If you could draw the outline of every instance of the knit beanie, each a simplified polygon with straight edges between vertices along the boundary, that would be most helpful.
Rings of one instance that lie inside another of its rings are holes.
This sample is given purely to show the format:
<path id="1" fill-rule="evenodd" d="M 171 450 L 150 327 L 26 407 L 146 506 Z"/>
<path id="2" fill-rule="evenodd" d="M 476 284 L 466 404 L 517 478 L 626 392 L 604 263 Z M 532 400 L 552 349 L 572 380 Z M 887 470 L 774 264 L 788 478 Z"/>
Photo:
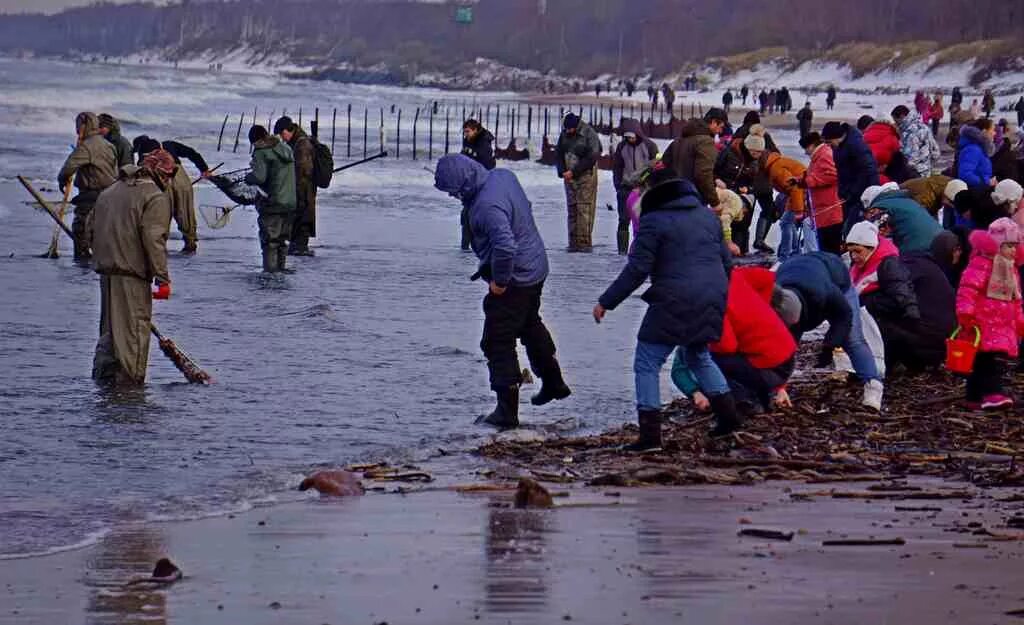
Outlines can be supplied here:
<path id="1" fill-rule="evenodd" d="M 843 126 L 840 122 L 830 121 L 825 124 L 821 134 L 823 139 L 827 141 L 841 138 L 845 134 Z"/>
<path id="2" fill-rule="evenodd" d="M 857 223 L 852 227 L 847 235 L 846 240 L 846 244 L 854 244 L 869 248 L 877 248 L 879 241 L 878 239 L 879 235 L 877 226 L 870 222 L 863 221 Z"/>
<path id="3" fill-rule="evenodd" d="M 959 179 L 952 179 L 946 186 L 944 190 L 943 195 L 949 202 L 953 202 L 957 194 L 962 191 L 967 190 L 968 186 L 965 182 Z"/>
<path id="4" fill-rule="evenodd" d="M 862 193 L 861 200 L 862 203 L 865 208 L 869 208 L 876 198 L 883 193 L 899 190 L 899 185 L 893 182 L 889 182 L 884 185 L 874 185 L 869 187 Z"/>
<path id="5" fill-rule="evenodd" d="M 116 119 L 111 115 L 106 113 L 102 113 L 98 115 L 98 124 L 100 128 L 105 128 L 111 130 L 118 126 Z"/>
<path id="6" fill-rule="evenodd" d="M 777 285 L 773 289 L 771 304 L 773 308 L 787 326 L 794 326 L 799 323 L 802 313 L 802 302 L 799 297 L 793 290 L 781 287 Z"/>
<path id="7" fill-rule="evenodd" d="M 248 138 L 250 143 L 253 144 L 267 137 L 268 135 L 266 128 L 261 125 L 253 125 L 248 132 Z"/>
<path id="8" fill-rule="evenodd" d="M 1020 234 L 1019 227 L 1009 218 L 1004 217 L 996 220 L 989 226 L 988 233 L 998 244 L 1009 243 L 1020 243 Z"/>
<path id="9" fill-rule="evenodd" d="M 580 117 L 573 113 L 569 113 L 564 117 L 563 128 L 567 130 L 579 128 L 580 121 Z"/>
<path id="10" fill-rule="evenodd" d="M 1011 204 L 1015 206 L 1019 203 L 1024 195 L 1024 190 L 1019 183 L 1011 179 L 1004 179 L 998 183 L 991 194 L 991 198 L 996 205 Z"/>
<path id="11" fill-rule="evenodd" d="M 764 126 L 760 124 L 755 124 L 749 128 L 749 134 L 744 140 L 744 146 L 750 151 L 759 151 L 763 152 L 766 148 L 766 143 L 765 136 L 766 130 Z"/>
<path id="12" fill-rule="evenodd" d="M 954 233 L 947 230 L 942 230 L 933 240 L 930 246 L 930 252 L 933 258 L 944 268 L 952 268 L 953 264 L 953 255 L 956 249 L 962 248 L 959 237 Z"/>
<path id="13" fill-rule="evenodd" d="M 281 116 L 275 123 L 273 129 L 273 134 L 278 135 L 285 130 L 291 130 L 294 126 L 294 122 L 290 117 L 286 116 Z"/>

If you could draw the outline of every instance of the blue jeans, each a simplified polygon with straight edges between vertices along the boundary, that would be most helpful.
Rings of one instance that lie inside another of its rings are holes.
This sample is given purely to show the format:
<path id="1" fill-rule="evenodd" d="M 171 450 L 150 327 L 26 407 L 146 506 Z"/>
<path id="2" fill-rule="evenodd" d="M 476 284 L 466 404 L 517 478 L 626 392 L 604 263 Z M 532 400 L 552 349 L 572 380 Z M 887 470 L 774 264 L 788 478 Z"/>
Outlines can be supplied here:
<path id="1" fill-rule="evenodd" d="M 780 240 L 777 251 L 777 257 L 779 262 L 783 262 L 792 256 L 800 254 L 800 243 L 797 234 L 797 226 L 794 213 L 787 210 L 782 215 L 779 221 L 780 229 Z"/>
<path id="2" fill-rule="evenodd" d="M 853 314 L 852 324 L 850 333 L 841 346 L 849 357 L 855 372 L 862 382 L 866 383 L 871 380 L 881 380 L 873 354 L 863 335 L 859 298 L 855 289 L 851 287 L 845 294 Z"/>
<path id="3" fill-rule="evenodd" d="M 660 372 L 669 355 L 677 348 L 673 345 L 650 343 L 638 340 L 635 355 L 634 368 L 637 406 L 639 410 L 661 410 L 660 389 Z M 699 387 L 707 396 L 712 397 L 728 393 L 730 387 L 718 367 L 713 361 L 706 345 L 692 345 L 679 348 L 679 353 L 698 383 Z"/>

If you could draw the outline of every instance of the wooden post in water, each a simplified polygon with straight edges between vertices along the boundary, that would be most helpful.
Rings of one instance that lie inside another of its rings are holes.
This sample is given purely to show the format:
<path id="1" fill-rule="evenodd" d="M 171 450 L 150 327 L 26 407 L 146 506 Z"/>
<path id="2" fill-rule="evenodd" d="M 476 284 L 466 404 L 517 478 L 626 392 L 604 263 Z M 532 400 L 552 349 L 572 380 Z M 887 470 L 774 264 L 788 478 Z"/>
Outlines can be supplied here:
<path id="1" fill-rule="evenodd" d="M 379 124 L 379 146 L 380 148 L 379 153 L 385 152 L 384 137 L 384 109 L 382 106 L 380 109 Z"/>
<path id="2" fill-rule="evenodd" d="M 352 105 L 349 103 L 346 110 L 347 119 L 346 124 L 347 141 L 346 154 L 347 158 L 351 158 L 352 138 Z"/>
<path id="3" fill-rule="evenodd" d="M 236 135 L 233 151 L 233 153 L 237 152 L 239 145 L 240 135 L 242 127 L 244 120 L 244 112 L 240 118 L 237 130 Z"/>
<path id="4" fill-rule="evenodd" d="M 416 107 L 413 126 L 412 137 L 413 140 L 412 155 L 413 160 L 417 160 L 417 143 L 418 122 L 420 115 L 420 108 Z"/>
<path id="5" fill-rule="evenodd" d="M 331 150 L 333 155 L 335 150 L 336 130 L 337 110 L 334 106 L 332 116 L 332 122 L 331 145 Z"/>
<path id="6" fill-rule="evenodd" d="M 314 139 L 318 139 L 319 125 L 319 109 L 320 108 L 316 107 L 314 113 L 314 120 L 311 124 L 311 133 Z"/>
<path id="7" fill-rule="evenodd" d="M 397 112 L 396 131 L 395 158 L 398 159 L 400 156 L 401 130 L 401 120 L 402 112 L 400 107 Z"/>
<path id="8" fill-rule="evenodd" d="M 494 120 L 493 133 L 495 137 L 494 143 L 496 148 L 500 145 L 499 141 L 500 129 L 500 119 L 501 105 L 496 103 L 495 108 L 495 116 Z"/>
<path id="9" fill-rule="evenodd" d="M 450 148 L 450 110 L 447 106 L 445 109 L 445 133 L 444 152 L 446 155 L 449 154 Z"/>
<path id="10" fill-rule="evenodd" d="M 298 125 L 300 126 L 302 125 L 302 121 L 303 113 L 302 107 L 299 107 L 298 118 Z"/>
<path id="11" fill-rule="evenodd" d="M 542 137 L 547 137 L 549 133 L 549 110 L 547 106 L 544 106 L 544 112 L 543 133 Z"/>
<path id="12" fill-rule="evenodd" d="M 532 122 L 533 118 L 532 111 L 532 105 L 529 105 L 527 112 L 527 138 L 530 139 L 532 138 Z"/>
<path id="13" fill-rule="evenodd" d="M 220 152 L 221 150 L 223 136 L 229 119 L 229 115 L 226 115 L 224 119 L 218 140 L 217 151 Z"/>
<path id="14" fill-rule="evenodd" d="M 366 158 L 368 154 L 368 108 L 364 106 L 363 146 L 363 158 Z"/>
<path id="15" fill-rule="evenodd" d="M 428 126 L 428 160 L 433 160 L 432 149 L 433 151 L 433 139 L 434 119 L 434 115 L 436 108 L 436 101 L 430 110 Z"/>
<path id="16" fill-rule="evenodd" d="M 464 100 L 461 104 L 461 121 L 463 124 L 466 120 L 466 113 L 465 115 L 466 107 L 465 102 Z"/>

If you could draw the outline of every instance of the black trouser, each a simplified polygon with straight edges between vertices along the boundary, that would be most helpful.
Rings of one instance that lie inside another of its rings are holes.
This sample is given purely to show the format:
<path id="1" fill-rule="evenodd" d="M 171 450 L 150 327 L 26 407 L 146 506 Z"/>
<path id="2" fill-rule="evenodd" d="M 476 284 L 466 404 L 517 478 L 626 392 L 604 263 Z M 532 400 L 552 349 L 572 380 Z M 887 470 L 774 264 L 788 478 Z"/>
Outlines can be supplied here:
<path id="1" fill-rule="evenodd" d="M 759 244 L 763 244 L 771 227 L 779 219 L 772 191 L 755 194 L 755 199 L 761 210 L 758 221 L 755 234 L 755 245 Z"/>
<path id="2" fill-rule="evenodd" d="M 879 327 L 885 348 L 886 371 L 891 371 L 897 364 L 902 364 L 913 371 L 940 366 L 944 362 L 946 354 L 946 335 L 923 329 L 920 321 L 886 319 L 884 316 L 872 313 Z"/>
<path id="3" fill-rule="evenodd" d="M 843 224 L 841 223 L 822 228 L 818 228 L 817 232 L 819 247 L 820 250 L 832 253 L 838 255 L 842 255 L 843 231 Z"/>
<path id="4" fill-rule="evenodd" d="M 627 208 L 627 201 L 629 196 L 632 192 L 632 188 L 623 186 L 618 189 L 616 194 L 617 198 L 618 223 L 617 228 L 617 249 L 620 254 L 624 254 L 628 251 L 630 238 L 630 230 L 631 222 Z"/>
<path id="5" fill-rule="evenodd" d="M 731 390 L 738 400 L 755 400 L 767 409 L 771 398 L 771 392 L 775 389 L 785 385 L 795 368 L 795 355 L 782 364 L 770 369 L 760 369 L 753 365 L 746 356 L 739 354 L 720 354 L 712 353 L 712 357 L 726 379 Z"/>
<path id="6" fill-rule="evenodd" d="M 472 234 L 469 219 L 469 209 L 464 207 L 461 212 L 460 216 L 461 232 L 461 250 L 468 250 L 471 248 Z"/>
<path id="7" fill-rule="evenodd" d="M 488 293 L 483 302 L 485 317 L 481 348 L 488 362 L 491 388 L 496 391 L 520 384 L 522 380 L 515 342 L 520 340 L 525 347 L 532 372 L 545 383 L 562 383 L 560 367 L 555 357 L 556 347 L 540 316 L 541 296 L 543 287 L 542 283 L 531 286 L 509 286 L 503 295 L 498 296 Z"/>
<path id="8" fill-rule="evenodd" d="M 743 255 L 749 254 L 750 238 L 750 228 L 752 224 L 753 216 L 753 207 L 749 205 L 745 197 L 741 195 L 744 206 L 744 215 L 741 220 L 732 222 L 731 226 L 733 243 L 738 247 Z"/>
<path id="9" fill-rule="evenodd" d="M 985 396 L 1002 393 L 1004 388 L 1004 377 L 1006 370 L 1006 363 L 1002 354 L 994 352 L 978 352 L 975 360 L 973 372 L 968 376 L 966 384 L 966 400 L 972 402 L 981 402 Z"/>

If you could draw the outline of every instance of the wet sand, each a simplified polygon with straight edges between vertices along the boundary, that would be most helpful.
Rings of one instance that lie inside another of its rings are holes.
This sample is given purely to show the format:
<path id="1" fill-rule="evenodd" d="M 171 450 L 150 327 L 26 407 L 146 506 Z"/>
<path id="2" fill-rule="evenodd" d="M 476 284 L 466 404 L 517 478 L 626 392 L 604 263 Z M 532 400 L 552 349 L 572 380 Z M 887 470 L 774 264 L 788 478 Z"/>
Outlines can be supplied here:
<path id="1" fill-rule="evenodd" d="M 1014 620 L 1003 613 L 1024 607 L 1019 573 L 1024 549 L 1020 542 L 980 542 L 983 538 L 947 530 L 970 523 L 996 528 L 1004 517 L 973 503 L 946 501 L 923 504 L 943 508 L 942 512 L 896 512 L 894 503 L 847 500 L 792 501 L 782 484 L 743 488 L 704 487 L 636 490 L 574 489 L 551 510 L 515 510 L 504 506 L 511 494 L 465 495 L 441 491 L 335 500 L 310 500 L 238 515 L 183 523 L 151 523 L 120 528 L 91 548 L 45 557 L 0 562 L 0 623 L 198 623 L 392 624 L 513 623 L 798 623 L 866 624 L 1002 623 Z M 185 580 L 163 589 L 123 588 L 123 582 L 149 573 L 155 560 L 167 554 L 184 569 Z M 902 547 L 821 547 L 825 538 L 866 537 L 907 539 Z M 792 542 L 775 542 L 736 536 L 744 526 L 798 531 Z M 985 544 L 985 548 L 954 547 L 960 543 Z"/>

